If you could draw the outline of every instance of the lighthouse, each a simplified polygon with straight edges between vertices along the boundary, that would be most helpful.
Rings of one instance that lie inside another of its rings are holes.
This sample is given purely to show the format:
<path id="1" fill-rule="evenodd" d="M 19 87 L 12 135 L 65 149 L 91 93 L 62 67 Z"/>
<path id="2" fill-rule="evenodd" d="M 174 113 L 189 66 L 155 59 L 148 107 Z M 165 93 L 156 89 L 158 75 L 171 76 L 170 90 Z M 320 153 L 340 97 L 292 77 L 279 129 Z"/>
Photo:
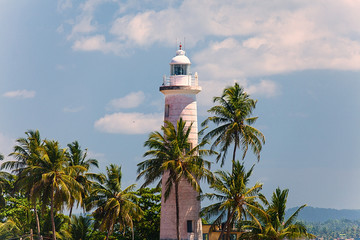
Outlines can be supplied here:
<path id="1" fill-rule="evenodd" d="M 189 127 L 192 122 L 191 132 L 189 138 L 191 146 L 195 146 L 198 144 L 197 109 L 196 95 L 202 90 L 198 83 L 198 76 L 196 72 L 193 76 L 190 70 L 191 63 L 180 43 L 179 50 L 176 51 L 176 56 L 171 59 L 170 66 L 170 76 L 164 76 L 162 85 L 159 90 L 165 95 L 165 101 L 164 120 L 171 122 L 175 127 L 177 122 L 181 117 Z M 179 183 L 179 207 L 180 211 L 179 216 L 180 233 L 181 239 L 194 240 L 202 240 L 202 224 L 199 214 L 201 206 L 198 199 L 199 193 L 194 190 L 189 183 L 184 180 Z M 176 218 L 175 195 L 173 190 L 165 202 L 163 191 L 161 205 L 160 240 L 176 240 Z M 165 190 L 165 184 L 167 177 L 165 173 L 162 178 L 162 189 Z"/>

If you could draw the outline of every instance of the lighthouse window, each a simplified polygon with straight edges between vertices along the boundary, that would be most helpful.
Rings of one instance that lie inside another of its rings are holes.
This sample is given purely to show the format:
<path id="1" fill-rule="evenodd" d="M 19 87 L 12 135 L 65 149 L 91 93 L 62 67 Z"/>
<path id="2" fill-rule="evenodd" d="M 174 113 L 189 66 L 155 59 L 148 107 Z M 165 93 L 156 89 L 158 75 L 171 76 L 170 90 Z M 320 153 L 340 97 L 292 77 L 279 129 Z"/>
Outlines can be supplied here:
<path id="1" fill-rule="evenodd" d="M 187 232 L 191 233 L 192 232 L 193 232 L 192 220 L 187 220 Z"/>
<path id="2" fill-rule="evenodd" d="M 165 106 L 165 117 L 169 117 L 169 106 L 167 103 Z"/>
<path id="3" fill-rule="evenodd" d="M 170 74 L 173 75 L 188 75 L 190 71 L 189 72 L 190 68 L 190 65 L 186 64 L 173 64 L 175 65 L 171 65 Z"/>

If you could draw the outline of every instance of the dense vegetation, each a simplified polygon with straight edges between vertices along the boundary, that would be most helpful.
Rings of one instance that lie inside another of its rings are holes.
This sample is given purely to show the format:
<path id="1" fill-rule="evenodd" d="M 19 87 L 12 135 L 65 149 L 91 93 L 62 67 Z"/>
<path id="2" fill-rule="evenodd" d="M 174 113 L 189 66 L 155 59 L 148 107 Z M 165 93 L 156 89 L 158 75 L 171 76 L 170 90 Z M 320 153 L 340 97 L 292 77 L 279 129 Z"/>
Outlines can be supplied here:
<path id="1" fill-rule="evenodd" d="M 295 221 L 298 213 L 305 205 L 297 209 L 289 218 L 285 218 L 285 214 L 288 190 L 276 189 L 269 202 L 261 193 L 262 184 L 258 183 L 249 187 L 249 182 L 254 166 L 249 171 L 236 159 L 240 149 L 242 161 L 250 148 L 259 160 L 262 147 L 266 139 L 261 132 L 252 126 L 258 118 L 251 116 L 257 103 L 236 84 L 225 89 L 221 97 L 214 97 L 214 103 L 219 103 L 208 111 L 213 115 L 206 119 L 203 125 L 212 122 L 217 126 L 206 134 L 197 146 L 192 146 L 189 141 L 189 135 L 192 126 L 186 126 L 182 118 L 175 125 L 167 121 L 162 128 L 162 132 L 152 132 L 144 145 L 149 149 L 144 155 L 145 160 L 138 164 L 138 178 L 144 178 L 145 182 L 143 186 L 137 189 L 135 183 L 128 186 L 122 186 L 122 167 L 112 164 L 106 167 L 106 173 L 96 174 L 90 171 L 98 166 L 98 160 L 87 158 L 87 150 L 83 151 L 76 140 L 63 149 L 56 140 L 42 140 L 39 131 L 26 131 L 26 137 L 18 138 L 12 154 L 13 160 L 5 162 L 0 167 L 11 172 L 0 172 L 0 239 L 31 239 L 75 239 L 119 239 L 154 240 L 159 239 L 160 188 L 144 188 L 152 183 L 157 182 L 159 187 L 161 177 L 166 171 L 169 175 L 164 191 L 164 199 L 169 196 L 170 191 L 174 191 L 176 198 L 179 179 L 187 180 L 201 198 L 208 198 L 217 202 L 203 209 L 202 213 L 204 217 L 215 217 L 212 228 L 217 225 L 223 226 L 220 239 L 230 239 L 230 232 L 234 227 L 243 232 L 242 239 L 260 239 L 309 238 L 314 236 L 308 233 L 304 224 Z M 228 151 L 232 146 L 231 171 L 210 171 L 210 162 L 206 159 L 208 155 L 217 154 L 217 159 L 223 166 Z M 214 193 L 203 193 L 198 181 L 203 178 L 207 180 Z M 85 214 L 78 216 L 72 214 L 74 207 L 82 209 Z M 211 139 L 213 143 L 209 150 L 205 148 Z M 176 200 L 176 212 L 181 211 Z M 177 230 L 179 227 L 179 218 L 177 213 Z M 177 239 L 182 239 L 178 230 Z"/>
<path id="2" fill-rule="evenodd" d="M 308 231 L 320 238 L 321 237 L 325 239 L 336 239 L 343 238 L 341 239 L 354 238 L 360 238 L 360 220 L 351 220 L 343 219 L 341 220 L 329 220 L 325 222 L 319 223 L 313 223 L 305 222 L 306 228 L 307 226 Z"/>

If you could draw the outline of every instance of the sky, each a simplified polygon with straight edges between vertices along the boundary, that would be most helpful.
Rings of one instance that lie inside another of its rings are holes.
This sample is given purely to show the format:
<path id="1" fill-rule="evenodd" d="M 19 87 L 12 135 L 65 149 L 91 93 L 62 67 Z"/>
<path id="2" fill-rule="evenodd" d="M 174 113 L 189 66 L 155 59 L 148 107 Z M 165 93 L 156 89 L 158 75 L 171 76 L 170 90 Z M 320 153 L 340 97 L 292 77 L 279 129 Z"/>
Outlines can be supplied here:
<path id="1" fill-rule="evenodd" d="M 11 152 L 17 138 L 24 137 L 27 129 L 39 130 L 42 138 L 58 140 L 63 147 L 76 140 L 88 151 L 90 157 L 99 159 L 101 172 L 111 163 L 122 165 L 124 187 L 136 182 L 137 166 L 146 150 L 143 144 L 151 131 L 159 130 L 163 119 L 164 97 L 159 91 L 164 75 L 169 75 L 169 63 L 181 41 L 192 63 L 191 70 L 198 73 L 202 92 L 197 95 L 199 123 L 208 117 L 207 110 L 213 105 L 212 98 L 220 95 L 224 88 L 238 82 L 258 102 L 253 115 L 259 117 L 255 127 L 262 131 L 266 138 L 259 163 L 253 154 L 248 153 L 245 162 L 248 168 L 254 164 L 253 182 L 263 182 L 263 194 L 269 197 L 276 188 L 289 188 L 288 208 L 305 204 L 315 207 L 343 209 L 360 209 L 360 95 L 360 0 L 327 1 L 275 0 L 244 0 L 240 1 L 194 0 L 84 0 L 80 1 L 66 0 L 0 0 L 0 153 L 6 155 Z M 211 170 L 221 169 L 219 164 L 213 163 Z M 224 169 L 229 169 L 231 163 L 227 160 Z"/>

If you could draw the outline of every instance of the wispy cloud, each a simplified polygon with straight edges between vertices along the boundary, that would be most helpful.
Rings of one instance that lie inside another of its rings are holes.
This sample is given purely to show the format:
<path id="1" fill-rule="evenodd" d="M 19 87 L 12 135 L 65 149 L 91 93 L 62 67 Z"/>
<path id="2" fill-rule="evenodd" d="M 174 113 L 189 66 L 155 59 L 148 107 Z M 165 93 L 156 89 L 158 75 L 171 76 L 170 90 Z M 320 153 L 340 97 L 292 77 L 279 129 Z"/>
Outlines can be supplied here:
<path id="1" fill-rule="evenodd" d="M 102 132 L 110 133 L 129 134 L 141 134 L 148 133 L 155 130 L 159 130 L 159 129 L 163 122 L 163 114 L 158 113 L 156 114 L 132 113 L 124 113 L 120 112 L 118 113 L 110 114 L 106 115 L 98 120 L 94 123 L 94 127 L 98 130 Z"/>
<path id="2" fill-rule="evenodd" d="M 133 92 L 121 98 L 111 100 L 108 104 L 107 106 L 107 110 L 113 110 L 126 109 L 138 107 L 145 99 L 145 94 L 141 91 L 137 91 L 139 92 Z"/>
<path id="3" fill-rule="evenodd" d="M 36 92 L 35 91 L 23 90 L 17 90 L 15 91 L 10 91 L 3 94 L 4 97 L 11 98 L 20 98 L 24 99 L 29 98 L 34 98 L 36 94 Z"/>
<path id="4" fill-rule="evenodd" d="M 57 7 L 58 11 L 63 11 L 67 9 L 72 8 L 72 0 L 58 0 L 58 4 Z"/>

